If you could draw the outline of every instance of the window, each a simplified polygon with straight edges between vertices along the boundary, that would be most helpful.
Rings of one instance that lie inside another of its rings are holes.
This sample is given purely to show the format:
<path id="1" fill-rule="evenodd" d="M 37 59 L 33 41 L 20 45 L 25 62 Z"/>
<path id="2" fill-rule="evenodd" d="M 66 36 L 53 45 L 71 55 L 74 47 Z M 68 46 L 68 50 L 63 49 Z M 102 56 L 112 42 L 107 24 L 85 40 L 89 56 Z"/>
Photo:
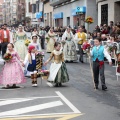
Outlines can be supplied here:
<path id="1" fill-rule="evenodd" d="M 104 4 L 106 5 L 101 5 L 101 24 L 108 24 L 108 4 Z"/>

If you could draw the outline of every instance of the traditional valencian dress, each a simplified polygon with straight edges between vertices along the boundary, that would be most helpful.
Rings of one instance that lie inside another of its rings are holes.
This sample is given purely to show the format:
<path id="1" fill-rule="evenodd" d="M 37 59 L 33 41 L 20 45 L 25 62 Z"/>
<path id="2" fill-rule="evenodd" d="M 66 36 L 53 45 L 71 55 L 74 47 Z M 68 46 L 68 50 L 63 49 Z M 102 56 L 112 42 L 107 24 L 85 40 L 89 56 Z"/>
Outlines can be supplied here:
<path id="1" fill-rule="evenodd" d="M 49 40 L 47 42 L 47 52 L 52 52 L 54 50 L 55 38 L 56 34 L 53 32 L 52 34 L 49 30 L 48 35 Z"/>
<path id="2" fill-rule="evenodd" d="M 0 84 L 6 85 L 10 85 L 23 83 L 26 82 L 25 77 L 24 79 L 24 74 L 22 68 L 22 66 L 20 64 L 20 58 L 18 54 L 16 53 L 18 52 L 13 51 L 15 52 L 11 53 L 12 55 L 12 59 L 10 61 L 6 62 L 2 71 L 0 78 Z"/>
<path id="3" fill-rule="evenodd" d="M 18 53 L 21 59 L 24 60 L 27 53 L 27 46 L 25 45 L 25 41 L 27 38 L 26 33 L 24 32 L 19 33 L 21 32 L 17 32 L 15 36 L 15 40 L 16 40 L 14 44 L 15 48 L 15 49 Z"/>
<path id="4" fill-rule="evenodd" d="M 67 30 L 66 30 L 62 37 L 62 41 L 63 40 L 67 43 L 65 43 L 63 51 L 64 55 L 64 60 L 67 61 L 76 61 L 77 59 L 76 46 L 73 40 L 74 38 L 73 33 L 72 32 L 68 33 Z"/>
<path id="5" fill-rule="evenodd" d="M 41 50 L 40 44 L 31 42 L 29 45 L 29 46 L 32 45 L 36 47 L 34 48 L 38 51 L 42 51 Z"/>
<path id="6" fill-rule="evenodd" d="M 64 83 L 69 81 L 69 77 L 67 71 L 66 66 L 64 62 L 64 59 L 62 51 L 58 51 L 54 50 L 51 54 L 50 59 L 49 57 L 49 61 L 53 59 L 51 58 L 54 58 L 54 62 L 51 64 L 50 69 L 50 74 L 48 78 L 48 81 L 54 83 Z"/>
<path id="7" fill-rule="evenodd" d="M 29 45 L 29 46 L 33 45 L 31 46 L 35 46 L 35 48 L 37 51 L 41 51 L 41 49 L 40 44 L 31 42 Z M 30 76 L 30 73 L 27 69 L 29 62 L 26 62 L 25 66 L 25 70 L 24 71 L 25 76 Z M 25 59 L 26 59 L 26 58 L 25 57 Z"/>

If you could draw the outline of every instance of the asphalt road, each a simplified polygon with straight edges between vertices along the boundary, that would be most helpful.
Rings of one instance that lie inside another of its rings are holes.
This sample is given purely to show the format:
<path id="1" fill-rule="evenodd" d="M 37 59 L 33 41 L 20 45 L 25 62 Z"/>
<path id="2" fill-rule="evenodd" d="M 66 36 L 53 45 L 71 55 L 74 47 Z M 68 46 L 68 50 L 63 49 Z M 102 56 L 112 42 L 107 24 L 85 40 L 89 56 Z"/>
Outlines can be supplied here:
<path id="1" fill-rule="evenodd" d="M 99 86 L 99 90 L 94 90 L 93 87 L 92 78 L 89 65 L 89 62 L 82 64 L 78 62 L 76 62 L 74 63 L 66 63 L 70 79 L 70 81 L 62 86 L 63 87 L 52 87 L 46 83 L 48 82 L 44 80 L 42 80 L 42 84 L 41 85 L 41 80 L 39 77 L 38 82 L 38 86 L 39 87 L 35 88 L 31 86 L 31 81 L 28 77 L 27 79 L 27 83 L 23 84 L 20 89 L 14 89 L 10 90 L 0 89 L 0 120 L 44 120 L 42 119 L 49 120 L 119 120 L 120 118 L 120 78 L 118 82 L 116 79 L 117 79 L 115 73 L 115 67 L 112 67 L 108 65 L 108 63 L 105 64 L 105 68 L 106 82 L 108 89 L 108 91 L 103 91 L 101 90 L 101 86 Z M 49 55 L 47 53 L 45 59 L 47 59 Z M 0 72 L 1 70 L 3 66 L 0 66 Z M 49 66 L 47 66 L 48 68 L 49 70 Z"/>

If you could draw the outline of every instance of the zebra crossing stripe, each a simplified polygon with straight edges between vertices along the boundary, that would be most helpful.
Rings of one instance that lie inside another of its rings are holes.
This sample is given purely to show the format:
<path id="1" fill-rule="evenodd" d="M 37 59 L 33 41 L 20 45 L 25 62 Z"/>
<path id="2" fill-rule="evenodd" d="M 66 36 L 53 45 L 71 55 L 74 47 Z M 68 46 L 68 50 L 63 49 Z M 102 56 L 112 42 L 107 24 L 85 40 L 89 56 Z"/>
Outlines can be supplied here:
<path id="1" fill-rule="evenodd" d="M 0 106 L 2 106 L 12 104 L 17 103 L 29 101 L 34 99 L 22 99 L 24 100 L 21 99 L 19 100 L 8 100 L 2 101 L 0 102 Z"/>
<path id="2" fill-rule="evenodd" d="M 18 115 L 27 113 L 32 112 L 39 110 L 41 110 L 45 109 L 59 106 L 63 105 L 64 104 L 60 101 L 53 101 L 55 102 L 51 102 L 43 104 L 32 106 L 18 109 L 8 111 L 2 112 L 0 113 L 0 117 L 6 116 L 4 117 L 9 116 Z"/>

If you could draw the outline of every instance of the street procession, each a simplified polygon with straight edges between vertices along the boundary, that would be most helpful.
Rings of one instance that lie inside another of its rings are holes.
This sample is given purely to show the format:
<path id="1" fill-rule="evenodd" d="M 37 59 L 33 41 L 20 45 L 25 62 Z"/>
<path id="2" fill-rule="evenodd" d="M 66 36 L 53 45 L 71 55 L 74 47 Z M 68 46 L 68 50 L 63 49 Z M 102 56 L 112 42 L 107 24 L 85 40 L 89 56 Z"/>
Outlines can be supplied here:
<path id="1" fill-rule="evenodd" d="M 0 13 L 4 14 L 5 8 L 13 4 L 13 6 L 18 4 L 15 11 L 18 15 L 18 21 L 15 21 L 17 17 L 12 21 L 8 13 L 2 16 L 3 21 L 0 24 L 0 97 L 0 120 L 42 120 L 44 119 L 55 120 L 119 120 L 120 116 L 120 18 L 119 14 L 120 6 L 120 1 L 115 1 L 109 0 L 105 3 L 98 0 L 94 0 L 90 3 L 83 5 L 84 0 L 58 0 L 58 3 L 53 0 L 29 0 L 19 0 L 15 1 L 9 0 L 0 1 L 3 9 Z M 114 18 L 107 7 L 115 3 L 116 9 L 114 7 Z M 76 6 L 76 8 L 72 10 L 71 17 L 67 13 L 71 6 Z M 93 6 L 95 5 L 98 7 L 96 12 Z M 31 18 L 26 15 L 31 14 Z"/>

